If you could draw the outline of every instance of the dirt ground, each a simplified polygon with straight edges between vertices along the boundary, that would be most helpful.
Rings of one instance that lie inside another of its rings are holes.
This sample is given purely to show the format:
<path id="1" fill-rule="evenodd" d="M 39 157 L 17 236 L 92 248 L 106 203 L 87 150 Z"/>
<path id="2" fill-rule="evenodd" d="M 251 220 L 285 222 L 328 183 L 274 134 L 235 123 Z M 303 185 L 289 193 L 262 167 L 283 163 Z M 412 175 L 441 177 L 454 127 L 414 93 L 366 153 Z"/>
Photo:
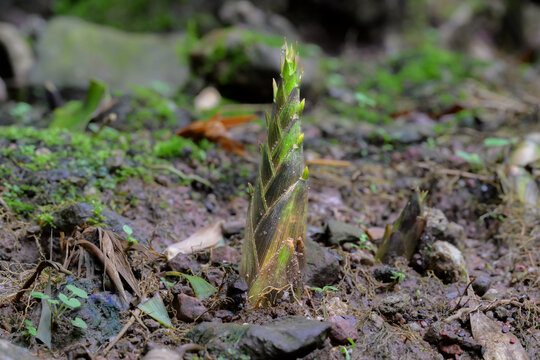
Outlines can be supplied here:
<path id="1" fill-rule="evenodd" d="M 166 158 L 163 162 L 153 164 L 151 128 L 123 135 L 120 121 L 119 132 L 103 133 L 87 144 L 69 133 L 41 129 L 31 132 L 18 123 L 2 129 L 0 163 L 3 179 L 0 212 L 0 337 L 31 350 L 41 358 L 136 359 L 153 349 L 166 348 L 182 353 L 183 359 L 242 358 L 247 355 L 213 353 L 203 344 L 196 348 L 187 333 L 202 321 L 262 325 L 290 314 L 335 324 L 317 345 L 301 355 L 307 359 L 480 359 L 495 346 L 478 332 L 473 323 L 496 324 L 503 339 L 497 344 L 510 354 L 526 354 L 529 359 L 540 359 L 540 221 L 537 191 L 523 196 L 508 185 L 510 160 L 521 142 L 539 129 L 538 78 L 505 82 L 517 65 L 509 63 L 496 84 L 468 83 L 465 100 L 441 106 L 438 91 L 416 91 L 391 115 L 392 121 L 382 125 L 357 121 L 323 100 L 308 103 L 303 123 L 305 156 L 309 169 L 308 237 L 325 256 L 308 265 L 305 288 L 299 299 L 285 299 L 271 310 L 247 306 L 245 290 L 237 273 L 247 209 L 247 184 L 255 181 L 258 157 L 256 149 L 266 134 L 261 119 L 234 128 L 228 136 L 247 144 L 246 157 L 234 155 L 215 145 L 204 150 L 204 158 L 196 159 L 189 151 Z M 427 192 L 422 216 L 427 222 L 411 261 L 399 257 L 384 264 L 374 258 L 386 225 L 394 222 L 416 188 Z M 39 324 L 42 305 L 26 291 L 12 301 L 41 261 L 51 261 L 26 288 L 44 292 L 48 283 L 56 295 L 71 283 L 91 294 L 80 308 L 67 313 L 52 329 L 51 349 L 26 332 L 25 319 Z M 138 298 L 126 280 L 127 304 L 122 302 L 117 288 L 101 262 L 80 246 L 82 240 L 100 246 L 100 228 L 116 231 L 122 244 L 127 235 L 121 228 L 128 223 L 140 244 L 128 247 L 126 260 L 141 293 Z M 222 219 L 220 247 L 168 260 L 162 255 L 165 248 Z M 196 299 L 188 278 L 171 276 L 170 271 L 192 274 L 207 280 L 217 291 L 187 311 L 174 302 L 181 296 Z M 135 308 L 139 299 L 160 294 L 175 329 L 167 328 Z M 463 257 L 463 266 L 447 259 L 447 251 L 433 256 L 436 241 L 450 243 Z M 538 160 L 522 166 L 528 176 L 519 180 L 538 184 Z M 68 323 L 75 315 L 86 321 L 88 328 L 80 331 Z M 328 223 L 349 224 L 344 238 Z M 100 211 L 86 199 L 97 199 L 104 209 Z M 38 160 L 56 153 L 54 163 Z M 465 80 L 446 92 L 465 88 Z M 493 146 L 487 139 L 509 140 Z M 70 205 L 72 212 L 60 212 Z M 101 150 L 106 154 L 92 157 Z"/>

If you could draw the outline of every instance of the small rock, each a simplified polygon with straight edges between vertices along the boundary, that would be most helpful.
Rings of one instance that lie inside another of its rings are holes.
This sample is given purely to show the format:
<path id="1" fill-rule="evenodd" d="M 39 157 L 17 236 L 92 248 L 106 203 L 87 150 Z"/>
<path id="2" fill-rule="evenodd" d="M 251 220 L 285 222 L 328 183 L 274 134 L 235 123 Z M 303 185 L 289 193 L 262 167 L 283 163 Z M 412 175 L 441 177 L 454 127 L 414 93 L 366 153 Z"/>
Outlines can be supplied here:
<path id="1" fill-rule="evenodd" d="M 438 277 L 446 283 L 458 281 L 461 276 L 466 274 L 466 265 L 462 254 L 455 246 L 445 241 L 436 241 L 432 246 L 432 250 L 427 253 L 427 268 L 433 271 L 437 277 Z"/>
<path id="2" fill-rule="evenodd" d="M 334 345 L 340 345 L 349 344 L 348 338 L 354 341 L 358 339 L 358 332 L 356 326 L 356 320 L 354 316 L 348 315 L 336 315 L 328 318 L 327 321 L 332 324 L 331 329 L 329 333 L 329 337 Z"/>
<path id="3" fill-rule="evenodd" d="M 387 265 L 383 265 L 385 266 L 380 266 L 376 267 L 373 271 L 373 275 L 375 279 L 384 283 L 391 283 L 395 281 L 396 273 L 398 270 L 395 268 L 391 267 Z"/>
<path id="4" fill-rule="evenodd" d="M 9 80 L 7 82 L 19 87 L 27 84 L 27 80 L 28 74 L 34 62 L 33 53 L 27 41 L 17 28 L 11 24 L 0 22 L 0 48 L 3 50 L 0 54 L 0 62 L 4 68 L 2 70 L 8 72 L 2 76 L 9 76 L 9 78 L 5 77 L 5 80 Z"/>
<path id="5" fill-rule="evenodd" d="M 242 306 L 246 300 L 248 287 L 245 279 L 237 275 L 232 276 L 228 277 L 227 282 L 228 283 L 227 290 L 227 298 L 231 299 L 231 301 L 225 303 L 226 308 L 231 310 L 235 310 Z"/>
<path id="6" fill-rule="evenodd" d="M 0 103 L 7 101 L 8 97 L 7 89 L 5 83 L 0 76 Z"/>
<path id="7" fill-rule="evenodd" d="M 222 226 L 223 235 L 227 237 L 229 237 L 233 235 L 238 234 L 244 230 L 245 228 L 245 224 L 246 224 L 245 220 L 234 220 L 236 221 L 231 221 L 225 222 Z"/>
<path id="8" fill-rule="evenodd" d="M 323 242 L 327 245 L 338 245 L 347 242 L 351 242 L 355 243 L 359 241 L 365 234 L 363 230 L 359 228 L 349 224 L 340 221 L 334 220 L 330 220 L 326 223 L 324 233 L 316 240 Z"/>
<path id="9" fill-rule="evenodd" d="M 144 321 L 145 326 L 151 331 L 157 330 L 161 325 L 155 320 L 151 318 L 146 318 Z"/>
<path id="10" fill-rule="evenodd" d="M 405 293 L 401 293 L 399 294 L 391 295 L 384 298 L 379 305 L 378 309 L 383 315 L 387 316 L 391 316 L 399 313 L 403 314 L 407 314 L 411 306 L 411 299 L 409 295 Z"/>
<path id="11" fill-rule="evenodd" d="M 223 96 L 242 101 L 266 101 L 272 98 L 272 89 L 267 86 L 267 80 L 279 72 L 281 49 L 281 45 L 277 46 L 283 36 L 265 34 L 263 35 L 252 30 L 238 27 L 219 28 L 208 33 L 200 39 L 190 53 L 190 61 L 191 69 L 198 75 L 203 76 L 209 81 L 213 82 Z M 306 54 L 301 57 L 304 73 L 302 80 L 302 91 L 306 90 L 315 93 L 322 91 L 319 80 L 321 76 L 321 70 L 318 57 L 310 54 Z M 319 52 L 316 47 L 311 47 L 315 52 Z M 273 39 L 268 41 L 260 39 Z M 220 56 L 216 57 L 218 51 Z"/>
<path id="12" fill-rule="evenodd" d="M 12 344 L 6 340 L 0 339 L 0 359 L 5 360 L 38 360 L 41 358 L 33 356 L 27 349 Z"/>
<path id="13" fill-rule="evenodd" d="M 173 307 L 176 312 L 176 316 L 179 320 L 187 322 L 192 322 L 198 320 L 210 321 L 211 317 L 207 312 L 207 308 L 196 298 L 183 294 L 178 294 L 173 301 Z"/>
<path id="14" fill-rule="evenodd" d="M 196 110 L 209 110 L 219 105 L 221 100 L 221 96 L 217 89 L 211 86 L 205 88 L 195 97 L 194 102 L 194 106 Z"/>
<path id="15" fill-rule="evenodd" d="M 348 313 L 348 307 L 347 303 L 343 302 L 339 297 L 335 296 L 327 300 L 326 306 L 328 314 L 333 316 L 336 315 L 344 315 Z"/>
<path id="16" fill-rule="evenodd" d="M 63 231 L 66 233 L 71 233 L 76 226 L 80 226 L 90 218 L 95 217 L 94 211 L 94 205 L 90 203 L 76 203 L 67 206 L 53 213 L 53 223 L 56 227 L 57 230 Z M 149 235 L 144 232 L 129 219 L 114 212 L 104 207 L 101 213 L 105 218 L 103 221 L 110 229 L 122 238 L 126 236 L 122 226 L 127 225 L 131 227 L 133 231 L 133 237 L 139 241 L 143 245 L 148 245 Z"/>
<path id="17" fill-rule="evenodd" d="M 231 311 L 222 309 L 217 311 L 216 310 L 215 317 L 219 319 L 220 319 L 224 322 L 230 322 L 232 319 L 234 315 Z"/>
<path id="18" fill-rule="evenodd" d="M 206 276 L 208 280 L 208 282 L 217 288 L 219 288 L 221 285 L 224 279 L 224 272 L 216 268 L 211 268 L 210 270 L 206 272 Z"/>
<path id="19" fill-rule="evenodd" d="M 305 242 L 306 254 L 306 268 L 304 278 L 304 282 L 308 285 L 321 287 L 335 283 L 339 279 L 340 271 L 339 261 L 337 255 L 333 252 L 320 246 L 320 245 L 309 239 Z"/>
<path id="20" fill-rule="evenodd" d="M 200 264 L 190 255 L 180 253 L 170 260 L 168 262 L 168 266 L 171 271 L 186 272 L 191 269 L 194 273 L 198 272 L 200 268 Z"/>
<path id="21" fill-rule="evenodd" d="M 211 249 L 210 259 L 212 263 L 222 264 L 226 263 L 235 264 L 240 262 L 241 256 L 238 250 L 229 246 L 225 245 Z"/>
<path id="22" fill-rule="evenodd" d="M 486 276 L 482 275 L 479 275 L 472 283 L 472 285 L 473 289 L 478 296 L 482 296 L 486 293 L 489 288 L 491 284 L 491 280 Z"/>
<path id="23" fill-rule="evenodd" d="M 465 233 L 462 226 L 453 222 L 449 222 L 444 213 L 440 209 L 424 207 L 424 215 L 426 219 L 426 224 L 421 239 L 426 246 L 438 240 L 443 240 L 457 246 L 462 246 L 465 238 Z"/>
<path id="24" fill-rule="evenodd" d="M 350 259 L 351 257 L 351 262 L 355 264 L 359 264 L 364 265 L 371 266 L 375 264 L 375 259 L 372 253 L 367 252 L 363 251 L 356 251 L 351 254 Z"/>
<path id="25" fill-rule="evenodd" d="M 183 356 L 173 351 L 163 348 L 155 348 L 157 349 L 153 349 L 146 354 L 143 358 L 143 360 L 182 360 Z"/>
<path id="26" fill-rule="evenodd" d="M 311 320 L 297 316 L 280 318 L 263 325 L 247 325 L 216 323 L 202 323 L 193 328 L 186 336 L 206 348 L 211 355 L 229 354 L 231 358 L 240 358 L 240 355 L 247 355 L 251 360 L 294 359 L 307 355 L 325 340 L 331 327 L 330 323 Z"/>
<path id="27" fill-rule="evenodd" d="M 499 296 L 500 295 L 498 291 L 495 289 L 488 289 L 484 295 L 482 297 L 483 300 L 491 301 L 495 301 Z"/>
<path id="28" fill-rule="evenodd" d="M 292 24 L 285 18 L 277 14 L 270 12 L 266 12 L 256 7 L 251 2 L 244 0 L 239 1 L 226 1 L 219 12 L 220 19 L 225 23 L 231 25 L 245 27 L 265 33 L 270 33 L 285 37 L 289 40 L 293 41 L 299 38 Z"/>

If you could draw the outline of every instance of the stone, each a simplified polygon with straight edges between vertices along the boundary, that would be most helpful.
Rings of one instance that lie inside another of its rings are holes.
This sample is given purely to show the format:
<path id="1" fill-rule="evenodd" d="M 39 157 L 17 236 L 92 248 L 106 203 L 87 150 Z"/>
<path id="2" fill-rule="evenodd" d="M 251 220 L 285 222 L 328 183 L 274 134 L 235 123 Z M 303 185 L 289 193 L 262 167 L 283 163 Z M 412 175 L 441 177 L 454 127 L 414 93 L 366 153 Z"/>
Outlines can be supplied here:
<path id="1" fill-rule="evenodd" d="M 391 283 L 396 281 L 396 272 L 399 271 L 395 268 L 391 267 L 387 265 L 381 265 L 383 266 L 378 266 L 374 268 L 373 273 L 374 278 L 379 281 L 385 283 Z"/>
<path id="2" fill-rule="evenodd" d="M 225 97 L 239 101 L 252 102 L 269 102 L 273 97 L 271 81 L 279 76 L 280 68 L 281 47 L 283 46 L 283 36 L 263 34 L 245 29 L 232 27 L 232 28 L 217 29 L 205 35 L 197 44 L 190 54 L 190 63 L 192 71 L 197 75 L 205 77 L 207 81 L 214 83 L 221 94 Z M 305 45 L 298 48 L 301 57 L 300 64 L 304 70 L 301 93 L 305 94 L 306 90 L 310 93 L 310 97 L 322 92 L 322 76 L 318 56 L 321 50 L 315 45 Z"/>
<path id="3" fill-rule="evenodd" d="M 230 264 L 235 264 L 239 263 L 241 259 L 241 255 L 239 251 L 234 248 L 227 245 L 222 246 L 211 249 L 210 259 L 212 263 L 221 264 L 229 263 Z"/>
<path id="4" fill-rule="evenodd" d="M 411 299 L 409 295 L 405 293 L 399 293 L 401 294 L 390 295 L 384 298 L 379 305 L 378 309 L 383 315 L 388 316 L 392 316 L 399 313 L 404 314 L 408 313 L 411 306 Z"/>
<path id="5" fill-rule="evenodd" d="M 463 227 L 460 225 L 449 221 L 441 210 L 436 208 L 432 208 L 424 207 L 424 216 L 426 219 L 426 223 L 422 237 L 422 243 L 429 244 L 437 240 L 442 240 L 447 241 L 454 245 L 460 246 L 464 244 L 465 235 Z"/>
<path id="6" fill-rule="evenodd" d="M 276 359 L 293 359 L 305 356 L 323 343 L 326 338 L 331 327 L 330 323 L 310 320 L 296 315 L 277 319 L 262 325 L 249 325 L 214 323 L 203 323 L 198 325 L 188 333 L 187 337 L 196 343 L 205 347 L 211 355 L 217 356 L 223 353 L 224 359 L 239 359 L 241 354 L 247 355 L 251 360 Z"/>
<path id="7" fill-rule="evenodd" d="M 14 345 L 7 341 L 0 338 L 0 360 L 38 360 L 41 358 L 31 355 L 27 349 Z"/>
<path id="8" fill-rule="evenodd" d="M 5 83 L 0 76 L 0 103 L 7 101 L 8 97 L 7 89 Z"/>
<path id="9" fill-rule="evenodd" d="M 334 220 L 330 220 L 326 223 L 324 233 L 320 235 L 317 239 L 318 241 L 323 242 L 328 245 L 337 245 L 348 242 L 356 243 L 366 236 L 363 230 L 357 227 L 340 221 Z"/>
<path id="10" fill-rule="evenodd" d="M 235 220 L 231 221 L 225 222 L 222 226 L 223 235 L 227 237 L 241 233 L 245 228 L 246 223 L 245 220 Z"/>
<path id="11" fill-rule="evenodd" d="M 175 257 L 168 261 L 168 266 L 170 270 L 184 273 L 190 271 L 190 270 L 196 273 L 199 271 L 200 265 L 193 257 L 192 255 L 179 254 L 175 256 Z"/>
<path id="12" fill-rule="evenodd" d="M 475 279 L 472 283 L 472 287 L 475 292 L 478 296 L 483 296 L 489 289 L 491 285 L 491 281 L 488 277 L 484 275 L 480 275 L 475 278 Z"/>
<path id="13" fill-rule="evenodd" d="M 331 316 L 326 321 L 332 324 L 329 334 L 330 339 L 334 345 L 350 345 L 348 338 L 354 341 L 358 339 L 358 332 L 356 326 L 356 320 L 354 316 L 348 315 L 337 315 Z"/>
<path id="14" fill-rule="evenodd" d="M 449 283 L 459 281 L 460 277 L 466 275 L 466 265 L 462 254 L 455 246 L 445 241 L 437 241 L 433 243 L 431 251 L 426 253 L 427 259 L 427 270 L 433 270 L 434 274 L 445 283 Z"/>
<path id="15" fill-rule="evenodd" d="M 141 359 L 146 360 L 182 360 L 183 356 L 179 354 L 178 353 L 165 348 L 156 348 L 151 350 Z"/>
<path id="16" fill-rule="evenodd" d="M 305 243 L 306 262 L 306 266 L 304 278 L 304 283 L 311 286 L 323 287 L 327 285 L 331 285 L 339 279 L 340 275 L 340 267 L 337 254 L 321 246 L 312 240 L 307 239 Z"/>
<path id="17" fill-rule="evenodd" d="M 28 74 L 34 63 L 34 59 L 32 51 L 28 43 L 24 37 L 15 26 L 8 23 L 0 22 L 0 51 L 0 64 L 4 64 L 0 69 L 0 77 L 17 87 L 23 86 L 27 84 Z"/>
<path id="18" fill-rule="evenodd" d="M 221 96 L 218 90 L 210 86 L 205 88 L 195 97 L 194 101 L 194 105 L 195 109 L 200 111 L 203 110 L 209 110 L 214 108 L 219 105 L 221 100 Z"/>
<path id="19" fill-rule="evenodd" d="M 207 311 L 207 309 L 197 298 L 193 297 L 183 294 L 177 294 L 173 301 L 173 307 L 176 312 L 176 317 L 180 320 L 186 322 L 193 322 L 199 320 L 203 320 L 207 321 L 211 318 Z"/>
<path id="20" fill-rule="evenodd" d="M 106 82 L 111 88 L 130 91 L 136 86 L 149 86 L 157 82 L 167 84 L 172 94 L 184 86 L 189 76 L 189 69 L 185 66 L 181 66 L 177 48 L 185 36 L 178 34 L 169 35 L 142 33 L 130 33 L 68 17 L 56 17 L 51 19 L 37 43 L 37 65 L 30 73 L 32 83 L 38 85 L 50 80 L 59 87 L 87 88 L 89 80 L 95 78 Z"/>
<path id="21" fill-rule="evenodd" d="M 76 226 L 80 226 L 86 222 L 90 218 L 95 217 L 93 212 L 94 208 L 94 205 L 90 203 L 74 203 L 63 208 L 53 213 L 53 223 L 57 230 L 67 233 L 71 233 Z M 132 236 L 142 245 L 148 245 L 150 237 L 147 233 L 138 228 L 131 220 L 116 213 L 108 209 L 103 208 L 101 213 L 105 218 L 102 222 L 115 233 L 122 238 L 127 237 L 122 227 L 127 224 L 133 231 Z"/>
<path id="22" fill-rule="evenodd" d="M 226 1 L 219 11 L 219 16 L 222 21 L 229 25 L 239 26 L 264 33 L 274 34 L 282 37 L 286 37 L 289 41 L 294 41 L 300 39 L 293 25 L 285 18 L 277 14 L 271 12 L 267 12 L 258 8 L 250 2 L 245 0 L 239 1 Z"/>

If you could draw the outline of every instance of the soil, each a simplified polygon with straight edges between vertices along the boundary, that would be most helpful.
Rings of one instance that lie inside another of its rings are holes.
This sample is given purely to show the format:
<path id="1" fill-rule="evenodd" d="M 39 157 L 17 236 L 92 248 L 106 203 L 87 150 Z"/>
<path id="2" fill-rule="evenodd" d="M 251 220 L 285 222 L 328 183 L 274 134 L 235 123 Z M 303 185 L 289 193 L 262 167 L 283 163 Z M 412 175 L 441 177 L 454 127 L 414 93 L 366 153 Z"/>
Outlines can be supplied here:
<path id="1" fill-rule="evenodd" d="M 196 161 L 189 153 L 166 158 L 167 165 L 208 181 L 211 186 L 181 178 L 175 173 L 148 166 L 154 159 L 146 142 L 154 142 L 150 126 L 135 133 L 114 153 L 121 136 L 101 134 L 93 145 L 110 154 L 121 154 L 117 163 L 106 156 L 98 160 L 76 161 L 77 144 L 69 140 L 51 143 L 44 128 L 32 134 L 10 133 L 0 138 L 3 181 L 0 208 L 0 320 L 0 337 L 31 350 L 41 358 L 135 359 L 158 347 L 184 352 L 184 359 L 220 358 L 203 347 L 184 347 L 193 342 L 186 334 L 202 321 L 262 325 L 292 314 L 314 320 L 339 322 L 344 326 L 301 357 L 308 359 L 481 359 L 487 345 L 473 335 L 469 318 L 461 309 L 479 310 L 498 323 L 503 333 L 513 334 L 530 359 L 540 359 L 540 339 L 540 218 L 536 201 L 532 209 L 503 188 L 500 175 L 516 142 L 538 129 L 539 106 L 514 94 L 527 91 L 528 84 L 494 87 L 492 93 L 520 104 L 522 110 L 505 108 L 503 103 L 469 96 L 468 103 L 485 101 L 488 112 L 458 116 L 451 106 L 438 114 L 422 97 L 412 96 L 408 109 L 385 126 L 363 124 L 344 115 L 331 115 L 324 100 L 307 108 L 303 125 L 305 154 L 309 167 L 308 237 L 331 253 L 320 261 L 338 261 L 338 270 L 314 281 L 313 273 L 306 282 L 315 281 L 318 286 L 306 285 L 300 299 L 283 299 L 275 308 L 253 308 L 247 304 L 245 290 L 238 276 L 238 254 L 241 250 L 247 206 L 247 184 L 256 182 L 257 144 L 266 136 L 262 120 L 236 127 L 230 136 L 247 143 L 248 158 L 235 155 L 215 146 L 205 151 L 205 159 Z M 83 239 L 100 244 L 90 230 L 99 227 L 116 231 L 122 242 L 126 237 L 121 226 L 129 223 L 139 244 L 126 251 L 129 266 L 145 299 L 159 293 L 172 320 L 172 329 L 135 310 L 140 300 L 124 281 L 128 302 L 123 302 L 110 277 L 104 275 L 103 265 L 72 244 Z M 70 272 L 48 266 L 27 289 L 44 292 L 47 284 L 52 285 L 52 295 L 64 291 L 64 284 L 73 284 L 91 294 L 78 310 L 71 310 L 53 328 L 51 349 L 25 331 L 24 319 L 30 319 L 37 328 L 43 307 L 25 291 L 16 304 L 11 301 L 39 263 L 47 258 Z M 425 201 L 427 222 L 417 251 L 410 262 L 401 257 L 384 264 L 374 258 L 385 226 L 396 220 L 415 188 L 429 192 Z M 205 250 L 168 261 L 162 255 L 165 248 L 220 220 L 224 220 L 222 245 L 229 250 Z M 466 272 L 436 274 L 437 266 L 426 263 L 422 250 L 439 240 L 453 244 L 463 256 Z M 189 311 L 204 310 L 190 318 L 173 300 L 181 294 L 195 298 L 188 279 L 166 275 L 167 271 L 187 272 L 205 279 L 218 290 Z M 330 241 L 324 227 L 331 219 L 354 226 L 360 233 L 367 231 L 371 237 Z M 49 167 L 30 168 L 37 152 L 63 154 Z M 102 219 L 89 206 L 87 215 L 80 215 L 80 204 L 93 197 L 103 204 Z M 487 148 L 483 140 L 490 138 L 517 139 L 514 144 Z M 482 156 L 481 165 L 456 155 L 456 149 Z M 78 222 L 57 211 L 76 203 Z M 70 326 L 69 320 L 77 315 L 87 322 L 88 329 L 80 330 Z M 22 205 L 30 205 L 53 218 L 35 216 Z M 118 179 L 118 170 L 128 168 L 142 169 Z M 381 138 L 372 134 L 379 127 L 391 136 Z M 56 138 L 70 138 L 69 132 L 58 132 Z M 435 130 L 440 124 L 449 124 L 442 133 Z M 131 324 L 117 339 L 116 335 L 126 324 Z M 243 358 L 231 353 L 221 358 Z"/>

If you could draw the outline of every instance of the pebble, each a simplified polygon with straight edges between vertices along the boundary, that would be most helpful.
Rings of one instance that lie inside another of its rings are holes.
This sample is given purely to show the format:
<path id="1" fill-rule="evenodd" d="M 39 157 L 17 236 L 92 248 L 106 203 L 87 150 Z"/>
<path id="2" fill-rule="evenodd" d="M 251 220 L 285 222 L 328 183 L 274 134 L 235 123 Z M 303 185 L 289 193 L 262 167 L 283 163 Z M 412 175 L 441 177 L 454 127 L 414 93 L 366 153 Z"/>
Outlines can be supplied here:
<path id="1" fill-rule="evenodd" d="M 179 294 L 174 298 L 173 303 L 173 307 L 176 311 L 176 317 L 180 320 L 186 322 L 192 322 L 198 320 L 210 321 L 211 317 L 209 313 L 208 315 L 206 307 L 196 298 L 183 294 Z"/>
<path id="2" fill-rule="evenodd" d="M 478 296 L 483 296 L 488 290 L 491 284 L 491 280 L 486 276 L 482 275 L 480 275 L 472 282 L 472 286 L 475 292 Z"/>
<path id="3" fill-rule="evenodd" d="M 354 316 L 348 315 L 336 315 L 328 318 L 327 321 L 332 324 L 329 334 L 329 336 L 333 344 L 340 345 L 349 344 L 348 338 L 354 341 L 358 339 L 358 331 L 356 327 L 356 320 Z"/>
<path id="4" fill-rule="evenodd" d="M 232 247 L 226 245 L 214 248 L 211 251 L 210 259 L 212 263 L 221 264 L 228 263 L 232 264 L 239 263 L 241 259 L 241 256 L 239 251 Z"/>

